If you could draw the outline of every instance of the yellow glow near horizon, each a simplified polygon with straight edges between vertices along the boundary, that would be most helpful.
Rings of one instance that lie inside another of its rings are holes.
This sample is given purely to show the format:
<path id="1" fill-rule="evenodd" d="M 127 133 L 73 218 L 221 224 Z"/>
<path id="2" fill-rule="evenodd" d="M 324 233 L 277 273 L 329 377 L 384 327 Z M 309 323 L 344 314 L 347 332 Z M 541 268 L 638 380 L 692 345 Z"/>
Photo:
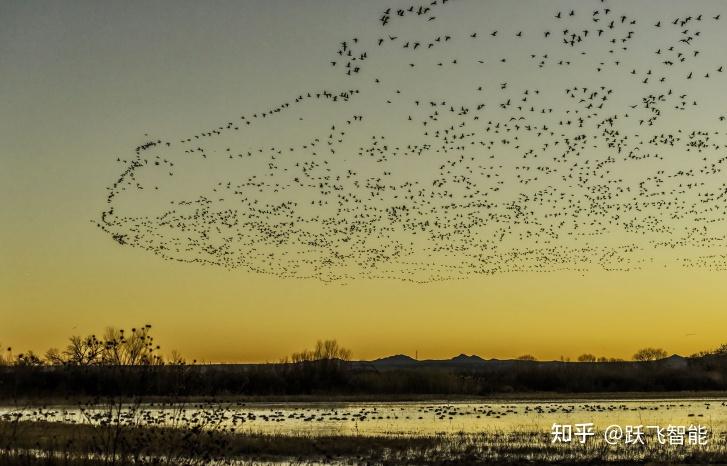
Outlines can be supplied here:
<path id="1" fill-rule="evenodd" d="M 655 346 L 684 355 L 718 346 L 724 340 L 720 274 L 705 273 L 602 273 L 583 276 L 572 273 L 530 274 L 501 276 L 425 285 L 404 284 L 393 281 L 365 281 L 344 285 L 327 285 L 311 281 L 282 280 L 188 265 L 180 275 L 178 266 L 136 253 L 119 252 L 105 256 L 99 254 L 81 270 L 46 264 L 40 273 L 18 265 L 16 274 L 2 276 L 3 308 L 13 310 L 3 314 L 2 342 L 19 350 L 30 348 L 40 352 L 51 346 L 62 347 L 70 334 L 101 333 L 107 324 L 127 328 L 150 322 L 165 354 L 175 348 L 191 360 L 226 362 L 275 361 L 291 352 L 312 346 L 317 339 L 334 338 L 354 351 L 354 358 L 367 359 L 402 353 L 425 359 L 448 358 L 460 353 L 477 354 L 486 358 L 512 358 L 528 352 L 541 359 L 574 358 L 583 353 L 628 358 L 640 347 Z M 135 273 L 128 273 L 140 263 L 144 265 Z M 103 247 L 104 238 L 95 241 Z"/>

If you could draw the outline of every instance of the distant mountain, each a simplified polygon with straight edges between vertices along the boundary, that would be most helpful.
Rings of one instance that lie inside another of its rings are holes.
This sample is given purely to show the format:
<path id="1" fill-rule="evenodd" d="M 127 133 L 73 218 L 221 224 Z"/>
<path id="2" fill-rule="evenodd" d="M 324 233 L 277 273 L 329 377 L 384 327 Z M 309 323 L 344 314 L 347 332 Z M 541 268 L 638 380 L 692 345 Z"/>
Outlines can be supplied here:
<path id="1" fill-rule="evenodd" d="M 435 359 L 417 360 L 407 355 L 400 354 L 369 361 L 361 361 L 354 364 L 358 366 L 365 366 L 380 369 L 432 368 L 444 369 L 449 368 L 469 369 L 484 368 L 496 368 L 541 367 L 564 364 L 617 364 L 615 363 L 586 363 L 555 361 L 538 361 L 511 359 L 502 360 L 494 359 L 484 359 L 477 355 L 460 354 L 452 358 L 439 360 Z M 688 358 L 675 354 L 667 358 L 647 363 L 675 369 L 685 369 L 689 364 Z M 632 361 L 623 361 L 619 364 L 644 364 Z"/>
<path id="2" fill-rule="evenodd" d="M 436 360 L 437 359 L 417 360 L 406 355 L 399 354 L 370 361 L 367 363 L 375 367 L 383 369 L 388 368 L 437 367 L 439 368 L 446 367 L 480 366 L 487 365 L 501 365 L 512 364 L 512 361 L 502 361 L 494 359 L 486 360 L 476 355 L 471 355 L 461 354 L 450 359 Z"/>
<path id="3" fill-rule="evenodd" d="M 681 356 L 676 354 L 674 354 L 666 358 L 655 361 L 658 363 L 666 367 L 672 368 L 676 368 L 680 369 L 688 366 L 688 362 L 687 358 Z"/>
<path id="4" fill-rule="evenodd" d="M 555 365 L 588 366 L 615 365 L 612 367 L 647 364 L 672 369 L 686 369 L 690 364 L 691 359 L 675 354 L 663 359 L 645 362 L 631 361 L 607 362 L 579 362 L 571 361 L 567 362 L 554 360 L 547 361 L 510 359 L 484 359 L 477 355 L 460 354 L 449 359 L 434 359 L 418 360 L 403 354 L 397 354 L 373 360 L 363 360 L 345 361 L 339 360 L 340 363 L 345 364 L 352 368 L 362 370 L 417 369 L 421 368 L 442 369 L 502 369 L 530 367 L 547 367 Z M 241 367 L 260 367 L 269 365 L 269 363 L 254 363 L 250 364 L 228 363 L 197 365 L 203 370 L 207 368 L 222 368 L 226 370 L 235 370 Z M 726 356 L 710 356 L 720 358 Z"/>
<path id="5" fill-rule="evenodd" d="M 409 356 L 401 354 L 397 354 L 399 355 L 394 355 L 374 360 L 369 362 L 376 365 L 385 364 L 414 364 L 418 361 Z"/>
<path id="6" fill-rule="evenodd" d="M 478 363 L 485 362 L 484 359 L 476 355 L 471 355 L 461 354 L 459 355 L 450 359 L 450 361 L 458 363 Z"/>

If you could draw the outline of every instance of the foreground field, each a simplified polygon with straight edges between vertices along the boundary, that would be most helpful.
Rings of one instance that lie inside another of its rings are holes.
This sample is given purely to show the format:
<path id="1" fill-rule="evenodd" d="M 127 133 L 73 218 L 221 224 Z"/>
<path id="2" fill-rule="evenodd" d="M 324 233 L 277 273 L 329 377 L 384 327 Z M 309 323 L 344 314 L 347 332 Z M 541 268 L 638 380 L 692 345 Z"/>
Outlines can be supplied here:
<path id="1" fill-rule="evenodd" d="M 97 427 L 38 422 L 40 423 L 1 424 L 3 448 L 0 458 L 3 464 L 49 464 L 53 465 L 132 464 L 243 464 L 254 460 L 284 464 L 379 464 L 384 465 L 407 464 L 428 465 L 451 464 L 492 464 L 532 462 L 566 464 L 667 462 L 700 464 L 727 462 L 727 446 L 723 437 L 703 447 L 671 446 L 654 443 L 638 446 L 614 446 L 597 439 L 586 444 L 552 444 L 548 433 L 524 432 L 473 434 L 455 434 L 411 437 L 335 436 L 240 434 L 227 432 L 145 427 Z"/>
<path id="2" fill-rule="evenodd" d="M 511 401 L 498 403 L 475 401 L 460 402 L 256 403 L 235 404 L 227 403 L 126 403 L 118 399 L 99 404 L 49 407 L 0 407 L 0 464 L 22 465 L 171 464 L 330 464 L 431 465 L 524 463 L 581 464 L 607 463 L 624 464 L 656 462 L 705 464 L 727 462 L 727 403 L 724 399 L 656 400 Z M 621 441 L 609 444 L 601 432 L 611 423 L 626 425 L 632 424 L 681 425 L 689 429 L 699 425 L 706 426 L 703 442 L 693 442 L 684 435 L 683 444 L 661 441 L 651 434 L 632 444 Z M 553 442 L 552 423 L 574 424 L 593 421 L 596 434 L 581 443 L 575 435 L 572 442 Z"/>

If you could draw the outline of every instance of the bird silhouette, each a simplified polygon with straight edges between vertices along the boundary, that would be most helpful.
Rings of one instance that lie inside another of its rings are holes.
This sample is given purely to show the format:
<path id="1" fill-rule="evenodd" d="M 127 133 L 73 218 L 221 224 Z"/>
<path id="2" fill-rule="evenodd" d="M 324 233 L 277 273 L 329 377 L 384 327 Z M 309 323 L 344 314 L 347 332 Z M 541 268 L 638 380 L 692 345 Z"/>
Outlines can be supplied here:
<path id="1" fill-rule="evenodd" d="M 434 1 L 375 10 L 355 34 L 330 45 L 330 59 L 319 64 L 326 77 L 318 88 L 282 93 L 275 104 L 232 116 L 227 115 L 190 135 L 146 138 L 118 160 L 122 168 L 106 194 L 106 207 L 94 223 L 120 247 L 141 248 L 164 259 L 289 278 L 342 282 L 360 279 L 393 279 L 422 283 L 504 273 L 587 272 L 597 270 L 624 272 L 660 266 L 727 271 L 727 187 L 723 171 L 727 162 L 727 128 L 724 123 L 723 58 L 718 47 L 700 47 L 724 40 L 719 13 L 694 11 L 699 5 L 684 3 L 677 18 L 663 18 L 663 11 L 635 12 L 629 3 L 604 9 L 601 2 L 578 3 L 574 9 L 552 12 L 532 11 L 533 21 L 515 17 L 498 24 L 485 5 Z M 463 15 L 474 20 L 462 29 Z"/>

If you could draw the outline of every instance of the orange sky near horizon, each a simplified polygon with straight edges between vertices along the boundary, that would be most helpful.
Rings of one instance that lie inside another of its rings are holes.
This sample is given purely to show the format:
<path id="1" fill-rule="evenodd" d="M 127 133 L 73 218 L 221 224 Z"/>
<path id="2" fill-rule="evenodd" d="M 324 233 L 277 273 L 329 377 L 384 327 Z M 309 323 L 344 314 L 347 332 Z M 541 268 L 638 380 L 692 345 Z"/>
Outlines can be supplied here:
<path id="1" fill-rule="evenodd" d="M 1 344 L 14 346 L 16 352 L 30 348 L 40 353 L 49 347 L 63 347 L 67 335 L 101 333 L 106 325 L 129 328 L 150 322 L 164 354 L 176 349 L 187 358 L 213 362 L 247 362 L 276 361 L 289 353 L 313 346 L 317 339 L 334 338 L 354 352 L 355 359 L 369 359 L 401 353 L 425 359 L 448 358 L 461 353 L 476 354 L 486 358 L 513 358 L 529 352 L 539 359 L 575 358 L 582 353 L 629 359 L 640 347 L 653 346 L 684 355 L 715 347 L 724 342 L 724 315 L 720 296 L 722 282 L 718 273 L 598 273 L 585 276 L 576 273 L 526 274 L 531 277 L 506 275 L 423 285 L 386 281 L 357 282 L 344 285 L 295 280 L 285 280 L 191 265 L 181 266 L 157 260 L 138 251 L 105 253 L 98 252 L 80 269 L 66 269 L 61 263 L 40 265 L 33 269 L 18 263 L 13 269 L 20 273 L 2 276 L 2 307 L 13 311 L 3 314 Z M 84 247 L 105 249 L 109 244 L 101 238 L 87 242 Z M 23 316 L 44 315 L 30 322 Z M 137 273 L 125 272 L 139 266 Z"/>

